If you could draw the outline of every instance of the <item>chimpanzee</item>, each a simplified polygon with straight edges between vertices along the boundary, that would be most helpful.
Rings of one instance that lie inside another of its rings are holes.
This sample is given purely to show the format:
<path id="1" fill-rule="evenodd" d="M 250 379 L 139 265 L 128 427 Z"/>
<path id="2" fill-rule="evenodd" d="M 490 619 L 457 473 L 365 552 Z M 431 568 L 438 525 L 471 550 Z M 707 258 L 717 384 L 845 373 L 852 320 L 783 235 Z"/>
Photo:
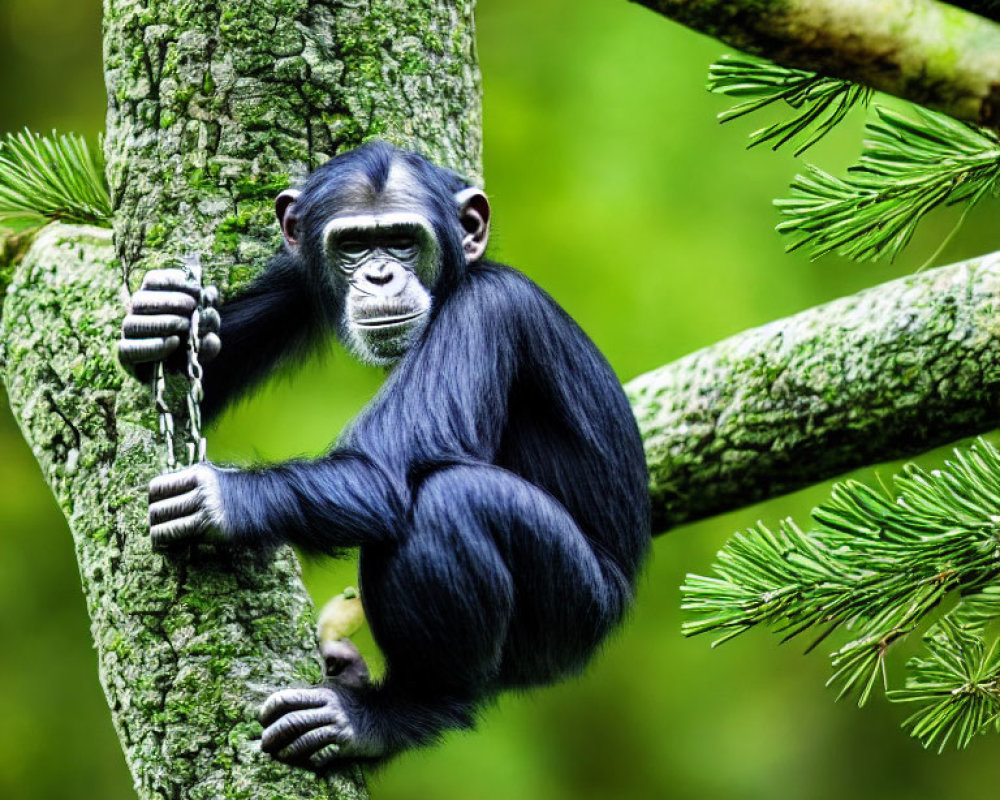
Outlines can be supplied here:
<path id="1" fill-rule="evenodd" d="M 201 351 L 214 359 L 206 369 L 205 414 L 211 417 L 280 362 L 302 352 L 332 329 L 360 360 L 391 368 L 383 388 L 324 457 L 261 468 L 227 469 L 204 463 L 159 477 L 150 484 L 150 531 L 155 545 L 200 539 L 235 547 L 267 548 L 282 542 L 332 554 L 358 546 L 363 605 L 374 637 L 386 659 L 381 681 L 345 680 L 276 692 L 262 708 L 263 749 L 286 761 L 321 771 L 343 758 L 377 760 L 436 739 L 446 729 L 470 727 L 478 707 L 504 690 L 545 684 L 580 670 L 629 608 L 638 571 L 651 540 L 646 466 L 637 426 L 616 375 L 592 342 L 553 300 L 519 271 L 483 258 L 491 215 L 486 196 L 458 175 L 383 142 L 373 142 L 331 159 L 309 176 L 301 190 L 282 191 L 275 204 L 285 243 L 259 280 L 208 318 Z M 177 270 L 149 272 L 124 322 L 119 358 L 135 371 L 172 355 L 182 343 L 197 292 Z"/>

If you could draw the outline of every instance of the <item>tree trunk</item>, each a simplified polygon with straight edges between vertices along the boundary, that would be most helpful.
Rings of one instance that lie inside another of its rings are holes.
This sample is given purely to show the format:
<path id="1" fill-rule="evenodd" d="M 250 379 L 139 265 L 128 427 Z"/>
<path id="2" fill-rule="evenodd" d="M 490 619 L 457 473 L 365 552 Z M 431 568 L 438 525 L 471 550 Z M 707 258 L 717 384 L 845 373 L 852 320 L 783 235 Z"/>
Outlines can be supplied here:
<path id="1" fill-rule="evenodd" d="M 293 552 L 284 548 L 272 559 L 222 553 L 201 545 L 171 556 L 151 551 L 146 518 L 146 485 L 163 465 L 148 389 L 122 376 L 112 353 L 131 276 L 189 253 L 201 253 L 207 280 L 232 293 L 261 271 L 277 240 L 271 209 L 275 193 L 338 150 L 377 135 L 424 151 L 432 158 L 477 178 L 480 173 L 480 99 L 471 0 L 373 0 L 362 4 L 322 0 L 224 0 L 208 4 L 143 0 L 105 0 L 105 58 L 109 103 L 106 149 L 114 209 L 114 252 L 107 231 L 51 224 L 38 236 L 7 294 L 0 332 L 7 386 L 16 416 L 70 522 L 81 569 L 103 684 L 140 798 L 357 798 L 366 794 L 359 769 L 321 779 L 259 753 L 256 711 L 265 695 L 281 686 L 315 684 L 320 674 L 312 628 L 312 611 Z"/>

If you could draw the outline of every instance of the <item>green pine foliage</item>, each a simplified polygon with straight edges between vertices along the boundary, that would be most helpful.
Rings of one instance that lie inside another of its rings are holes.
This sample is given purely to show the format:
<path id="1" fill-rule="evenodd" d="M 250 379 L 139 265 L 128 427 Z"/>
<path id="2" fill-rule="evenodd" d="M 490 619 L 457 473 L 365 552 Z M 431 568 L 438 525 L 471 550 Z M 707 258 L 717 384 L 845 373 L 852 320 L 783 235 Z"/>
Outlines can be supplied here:
<path id="1" fill-rule="evenodd" d="M 907 667 L 908 675 L 906 688 L 888 692 L 892 701 L 915 703 L 919 707 L 903 724 L 928 747 L 936 745 L 939 753 L 952 741 L 959 748 L 966 746 L 976 734 L 1000 729 L 1000 652 L 995 636 L 988 641 L 981 630 L 973 625 L 963 624 L 961 612 L 947 615 L 924 636 L 926 655 L 911 660 Z M 957 612 L 966 604 L 974 605 L 983 598 L 992 605 L 992 621 L 1000 612 L 1000 587 L 991 584 L 980 595 L 967 598 Z"/>
<path id="2" fill-rule="evenodd" d="M 776 103 L 784 103 L 796 112 L 788 119 L 757 130 L 750 135 L 749 148 L 768 142 L 775 151 L 789 143 L 794 144 L 796 157 L 808 149 L 845 118 L 850 109 L 856 106 L 867 106 L 872 94 L 871 89 L 841 80 L 819 76 L 811 72 L 783 67 L 765 60 L 748 56 L 726 55 L 709 67 L 708 87 L 711 92 L 742 99 L 740 103 L 718 115 L 718 119 L 724 123 L 741 117 Z"/>
<path id="3" fill-rule="evenodd" d="M 792 197 L 774 201 L 784 219 L 776 229 L 793 237 L 789 250 L 806 247 L 814 259 L 835 251 L 857 261 L 893 260 L 912 237 L 918 223 L 935 207 L 965 202 L 967 211 L 986 195 L 1000 195 L 1000 140 L 993 134 L 938 113 L 914 107 L 912 117 L 876 105 L 876 119 L 867 124 L 864 151 L 845 179 L 838 178 L 810 165 L 806 174 L 797 176 L 791 186 Z"/>
<path id="4" fill-rule="evenodd" d="M 26 130 L 18 134 L 6 134 L 0 141 L 0 227 L 15 230 L 37 227 L 51 220 L 110 226 L 111 207 L 100 146 L 96 154 L 91 153 L 83 137 L 73 134 L 45 137 Z"/>
<path id="5" fill-rule="evenodd" d="M 791 183 L 791 197 L 774 201 L 783 218 L 776 230 L 791 237 L 788 250 L 806 249 L 814 259 L 835 252 L 857 261 L 893 260 L 910 241 L 919 222 L 935 207 L 965 203 L 963 216 L 984 197 L 1000 195 L 1000 138 L 994 133 L 915 106 L 909 115 L 874 105 L 874 119 L 867 124 L 863 153 L 842 179 L 811 165 Z M 868 105 L 872 91 L 847 82 L 777 65 L 749 56 L 725 57 L 709 68 L 709 90 L 742 100 L 739 104 L 719 115 L 723 122 L 740 117 L 782 100 L 796 112 L 788 119 L 751 133 L 750 146 L 770 142 L 775 150 L 787 143 L 795 143 L 798 156 L 843 120 L 851 107 Z"/>
<path id="6" fill-rule="evenodd" d="M 911 464 L 895 480 L 895 496 L 852 480 L 836 485 L 828 502 L 813 511 L 813 525 L 805 532 L 791 520 L 783 521 L 775 533 L 762 524 L 732 538 L 718 555 L 711 576 L 688 575 L 683 588 L 683 608 L 694 615 L 682 628 L 686 635 L 715 633 L 717 645 L 761 624 L 773 628 L 787 639 L 808 633 L 813 637 L 809 650 L 836 633 L 849 639 L 831 653 L 833 672 L 828 684 L 864 705 L 877 685 L 887 686 L 886 656 L 892 645 L 915 630 L 952 595 L 958 594 L 957 605 L 926 632 L 921 655 L 908 663 L 906 688 L 888 693 L 892 701 L 916 704 L 918 710 L 904 723 L 926 746 L 965 745 L 978 733 L 997 729 L 1000 718 L 1000 656 L 986 626 L 1000 616 L 1000 452 L 983 440 L 960 452 L 941 469 L 929 472 Z"/>

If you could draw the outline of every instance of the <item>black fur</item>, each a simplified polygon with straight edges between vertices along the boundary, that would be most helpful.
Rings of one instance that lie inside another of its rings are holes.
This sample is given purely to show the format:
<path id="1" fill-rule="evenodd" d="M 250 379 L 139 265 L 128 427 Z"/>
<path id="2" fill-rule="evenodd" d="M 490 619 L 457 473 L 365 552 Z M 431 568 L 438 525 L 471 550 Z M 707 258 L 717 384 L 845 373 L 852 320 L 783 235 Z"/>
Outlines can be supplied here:
<path id="1" fill-rule="evenodd" d="M 609 364 L 573 320 L 541 289 L 514 269 L 484 260 L 466 267 L 453 195 L 465 182 L 415 155 L 375 143 L 334 159 L 311 175 L 298 202 L 302 260 L 281 253 L 251 291 L 222 308 L 223 354 L 208 368 L 206 409 L 212 414 L 262 376 L 274 363 L 339 321 L 344 299 L 326 278 L 318 235 L 324 223 L 341 207 L 343 190 L 364 180 L 377 194 L 394 159 L 402 159 L 420 176 L 424 194 L 413 201 L 434 223 L 443 249 L 441 278 L 434 288 L 433 318 L 420 339 L 392 370 L 382 389 L 326 457 L 260 469 L 220 473 L 224 512 L 238 543 L 262 547 L 284 541 L 329 554 L 360 546 L 362 597 L 372 631 L 387 660 L 387 675 L 379 685 L 345 694 L 348 713 L 359 734 L 393 752 L 432 740 L 445 729 L 470 725 L 477 706 L 501 690 L 547 683 L 579 670 L 628 610 L 638 570 L 650 543 L 647 473 L 639 434 L 626 397 Z"/>

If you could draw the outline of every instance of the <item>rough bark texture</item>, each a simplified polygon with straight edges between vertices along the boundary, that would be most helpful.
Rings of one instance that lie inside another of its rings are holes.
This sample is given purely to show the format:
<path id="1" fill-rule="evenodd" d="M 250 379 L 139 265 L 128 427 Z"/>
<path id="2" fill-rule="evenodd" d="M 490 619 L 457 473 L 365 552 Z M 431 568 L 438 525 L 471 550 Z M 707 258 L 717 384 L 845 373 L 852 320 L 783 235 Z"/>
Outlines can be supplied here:
<path id="1" fill-rule="evenodd" d="M 44 230 L 17 269 L 1 316 L 7 387 L 15 413 L 69 519 L 78 552 L 104 687 L 140 798 L 358 798 L 366 793 L 358 770 L 321 779 L 279 764 L 258 752 L 256 710 L 267 693 L 282 686 L 312 684 L 319 678 L 310 604 L 292 551 L 282 549 L 272 560 L 226 555 L 205 546 L 170 555 L 151 552 L 146 519 L 146 485 L 163 463 L 148 391 L 123 375 L 112 359 L 130 277 L 195 251 L 207 262 L 205 280 L 233 292 L 261 270 L 277 241 L 271 206 L 276 192 L 339 149 L 377 135 L 413 147 L 476 178 L 480 172 L 479 82 L 472 18 L 473 0 L 373 0 L 364 3 L 328 0 L 220 0 L 196 3 L 159 0 L 105 0 L 105 55 L 110 102 L 106 146 L 115 217 L 115 250 L 105 230 L 52 225 Z"/>
<path id="2" fill-rule="evenodd" d="M 996 318 L 1000 291 L 1000 253 L 894 281 L 740 334 L 631 381 L 626 387 L 642 431 L 651 475 L 651 490 L 657 531 L 772 497 L 867 464 L 910 455 L 996 426 L 1000 377 L 1000 324 Z"/>
<path id="3" fill-rule="evenodd" d="M 105 0 L 105 64 L 109 103 L 106 155 L 115 213 L 115 243 L 127 271 L 146 271 L 154 261 L 197 250 L 213 263 L 209 274 L 224 293 L 256 272 L 278 242 L 271 203 L 278 192 L 338 151 L 377 136 L 423 151 L 433 160 L 476 178 L 481 174 L 481 129 L 478 69 L 474 46 L 473 0 L 369 0 L 221 0 L 193 3 L 170 0 Z"/>
<path id="4" fill-rule="evenodd" d="M 1000 131 L 1000 24 L 936 0 L 632 0 L 674 20 L 749 53 L 761 55 L 777 63 L 853 81 Z"/>
<path id="5" fill-rule="evenodd" d="M 257 751 L 256 708 L 271 688 L 313 682 L 319 677 L 308 597 L 300 585 L 295 557 L 283 550 L 272 566 L 250 558 L 233 558 L 201 546 L 169 557 L 150 551 L 145 514 L 146 486 L 162 449 L 155 439 L 151 414 L 130 422 L 116 418 L 115 403 L 127 380 L 115 363 L 112 347 L 121 319 L 121 281 L 109 231 L 53 224 L 40 234 L 9 290 L 0 329 L 8 393 L 20 424 L 71 526 L 99 660 L 100 675 L 139 795 L 144 798 L 364 797 L 360 775 L 319 779 L 302 771 L 288 770 Z"/>

